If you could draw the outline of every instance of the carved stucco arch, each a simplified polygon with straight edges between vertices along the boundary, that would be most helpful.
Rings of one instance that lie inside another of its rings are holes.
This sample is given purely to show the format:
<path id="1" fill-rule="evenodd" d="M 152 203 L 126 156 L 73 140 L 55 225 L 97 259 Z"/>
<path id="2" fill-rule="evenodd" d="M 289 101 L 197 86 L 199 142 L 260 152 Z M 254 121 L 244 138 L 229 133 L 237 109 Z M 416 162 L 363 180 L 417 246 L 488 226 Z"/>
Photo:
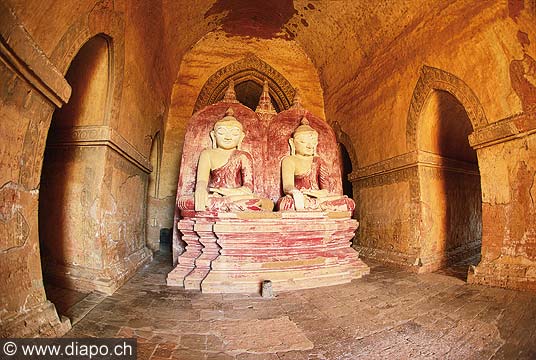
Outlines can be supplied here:
<path id="1" fill-rule="evenodd" d="M 83 45 L 94 36 L 100 35 L 106 38 L 109 48 L 109 77 L 107 107 L 105 122 L 109 123 L 118 118 L 120 106 L 124 68 L 124 22 L 122 14 L 113 10 L 107 2 L 103 1 L 95 6 L 90 12 L 83 15 L 76 20 L 63 35 L 48 59 L 61 74 L 65 75 L 72 61 Z M 25 161 L 21 161 L 20 182 L 29 187 L 35 187 L 39 185 L 44 150 L 54 108 L 54 105 L 47 107 L 47 113 L 46 118 L 32 117 L 24 137 L 24 143 L 21 156 Z M 44 101 L 39 100 L 45 109 Z M 63 101 L 68 102 L 68 96 Z"/>
<path id="2" fill-rule="evenodd" d="M 406 139 L 407 151 L 412 151 L 417 150 L 418 126 L 420 115 L 428 97 L 434 90 L 442 90 L 451 94 L 463 105 L 474 131 L 488 124 L 486 116 L 483 107 L 474 93 L 463 81 L 454 75 L 442 70 L 424 65 L 421 70 L 421 75 L 418 80 L 414 90 L 408 113 L 406 132 Z"/>
<path id="3" fill-rule="evenodd" d="M 109 125 L 115 122 L 118 118 L 122 93 L 124 72 L 124 60 L 125 56 L 124 41 L 124 21 L 122 13 L 114 11 L 105 1 L 97 5 L 92 11 L 82 16 L 75 21 L 65 33 L 52 53 L 51 60 L 58 68 L 65 75 L 72 61 L 82 47 L 87 41 L 96 36 L 100 36 L 106 40 L 108 44 L 108 64 L 109 68 L 108 87 L 104 125 Z"/>
<path id="4" fill-rule="evenodd" d="M 234 80 L 236 85 L 245 81 L 251 80 L 262 86 L 264 80 L 268 80 L 271 96 L 281 111 L 288 109 L 291 105 L 295 90 L 288 80 L 276 70 L 268 64 L 253 54 L 249 54 L 244 58 L 228 65 L 220 69 L 207 80 L 199 94 L 194 107 L 194 113 L 200 109 L 216 102 L 223 97 L 223 95 L 228 86 L 230 80 Z"/>

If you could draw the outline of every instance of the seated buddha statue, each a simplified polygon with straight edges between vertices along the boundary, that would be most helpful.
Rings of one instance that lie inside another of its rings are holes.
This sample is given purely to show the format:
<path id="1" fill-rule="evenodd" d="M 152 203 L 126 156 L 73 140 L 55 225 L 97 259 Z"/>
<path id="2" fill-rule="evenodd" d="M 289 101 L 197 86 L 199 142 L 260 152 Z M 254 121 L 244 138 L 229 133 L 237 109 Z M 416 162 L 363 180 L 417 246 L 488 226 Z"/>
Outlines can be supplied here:
<path id="1" fill-rule="evenodd" d="M 333 193 L 330 190 L 329 172 L 325 163 L 316 153 L 318 142 L 318 132 L 310 126 L 308 120 L 304 117 L 289 141 L 291 153 L 283 158 L 281 164 L 283 193 L 287 194 L 278 200 L 278 208 L 282 211 L 288 210 L 323 211 L 353 211 L 355 207 L 354 201 L 346 196 Z"/>
<path id="2" fill-rule="evenodd" d="M 199 158 L 194 196 L 180 197 L 178 206 L 182 209 L 191 209 L 193 199 L 193 208 L 197 211 L 271 211 L 274 205 L 272 201 L 261 197 L 253 193 L 254 189 L 253 160 L 248 152 L 240 150 L 240 145 L 245 135 L 242 125 L 234 116 L 233 110 L 229 107 L 224 117 L 216 122 L 210 134 L 213 146 L 202 151 Z"/>

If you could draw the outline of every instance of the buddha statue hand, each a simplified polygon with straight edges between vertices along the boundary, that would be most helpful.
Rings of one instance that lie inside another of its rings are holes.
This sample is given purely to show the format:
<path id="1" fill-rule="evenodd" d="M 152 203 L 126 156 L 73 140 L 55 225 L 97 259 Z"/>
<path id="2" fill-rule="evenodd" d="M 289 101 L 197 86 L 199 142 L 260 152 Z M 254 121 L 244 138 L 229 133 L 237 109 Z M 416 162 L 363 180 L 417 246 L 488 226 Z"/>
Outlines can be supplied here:
<path id="1" fill-rule="evenodd" d="M 303 210 L 305 207 L 305 198 L 304 193 L 297 189 L 295 189 L 291 191 L 291 194 L 294 200 L 294 205 L 296 210 Z"/>
<path id="2" fill-rule="evenodd" d="M 196 211 L 204 211 L 207 207 L 209 200 L 209 194 L 207 190 L 206 184 L 200 184 L 198 181 L 194 194 L 194 206 Z"/>
<path id="3" fill-rule="evenodd" d="M 243 187 L 237 188 L 214 188 L 212 187 L 208 190 L 212 193 L 218 194 L 224 196 L 236 196 L 252 194 L 251 190 L 247 187 L 241 186 Z"/>
<path id="4" fill-rule="evenodd" d="M 305 195 L 316 198 L 324 198 L 328 196 L 329 196 L 329 192 L 325 189 L 320 190 L 308 189 L 302 189 L 302 193 Z"/>

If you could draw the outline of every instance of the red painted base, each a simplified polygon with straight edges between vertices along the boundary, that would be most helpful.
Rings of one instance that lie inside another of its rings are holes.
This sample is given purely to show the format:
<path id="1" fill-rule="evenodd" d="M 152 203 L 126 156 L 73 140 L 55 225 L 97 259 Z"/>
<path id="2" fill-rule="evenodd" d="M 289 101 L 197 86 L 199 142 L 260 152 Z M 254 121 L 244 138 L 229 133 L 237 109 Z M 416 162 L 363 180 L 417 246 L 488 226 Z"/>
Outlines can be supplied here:
<path id="1" fill-rule="evenodd" d="M 168 285 L 179 285 L 189 289 L 198 289 L 207 293 L 259 293 L 263 280 L 271 280 L 274 292 L 334 285 L 348 282 L 369 273 L 370 269 L 358 258 L 358 254 L 350 246 L 350 242 L 358 226 L 358 222 L 350 217 L 349 212 L 329 213 L 320 212 L 234 213 L 208 213 L 197 213 L 194 217 L 181 220 L 179 227 L 187 244 L 186 251 L 179 257 L 177 266 L 168 276 Z"/>

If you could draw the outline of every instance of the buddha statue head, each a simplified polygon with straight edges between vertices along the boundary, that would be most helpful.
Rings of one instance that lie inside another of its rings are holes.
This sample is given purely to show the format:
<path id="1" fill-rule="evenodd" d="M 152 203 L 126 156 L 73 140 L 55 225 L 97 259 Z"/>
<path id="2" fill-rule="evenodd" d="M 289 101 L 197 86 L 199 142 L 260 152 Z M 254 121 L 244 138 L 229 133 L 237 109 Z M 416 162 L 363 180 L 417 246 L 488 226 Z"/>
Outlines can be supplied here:
<path id="1" fill-rule="evenodd" d="M 295 130 L 292 137 L 289 140 L 291 151 L 291 155 L 312 156 L 317 155 L 318 136 L 318 132 L 309 125 L 309 122 L 306 117 L 303 117 L 299 126 Z"/>
<path id="2" fill-rule="evenodd" d="M 213 129 L 210 133 L 210 135 L 212 142 L 212 146 L 214 149 L 218 148 L 226 150 L 239 149 L 242 141 L 245 135 L 242 124 L 235 118 L 233 109 L 229 107 L 226 112 L 224 117 L 215 123 Z"/>

